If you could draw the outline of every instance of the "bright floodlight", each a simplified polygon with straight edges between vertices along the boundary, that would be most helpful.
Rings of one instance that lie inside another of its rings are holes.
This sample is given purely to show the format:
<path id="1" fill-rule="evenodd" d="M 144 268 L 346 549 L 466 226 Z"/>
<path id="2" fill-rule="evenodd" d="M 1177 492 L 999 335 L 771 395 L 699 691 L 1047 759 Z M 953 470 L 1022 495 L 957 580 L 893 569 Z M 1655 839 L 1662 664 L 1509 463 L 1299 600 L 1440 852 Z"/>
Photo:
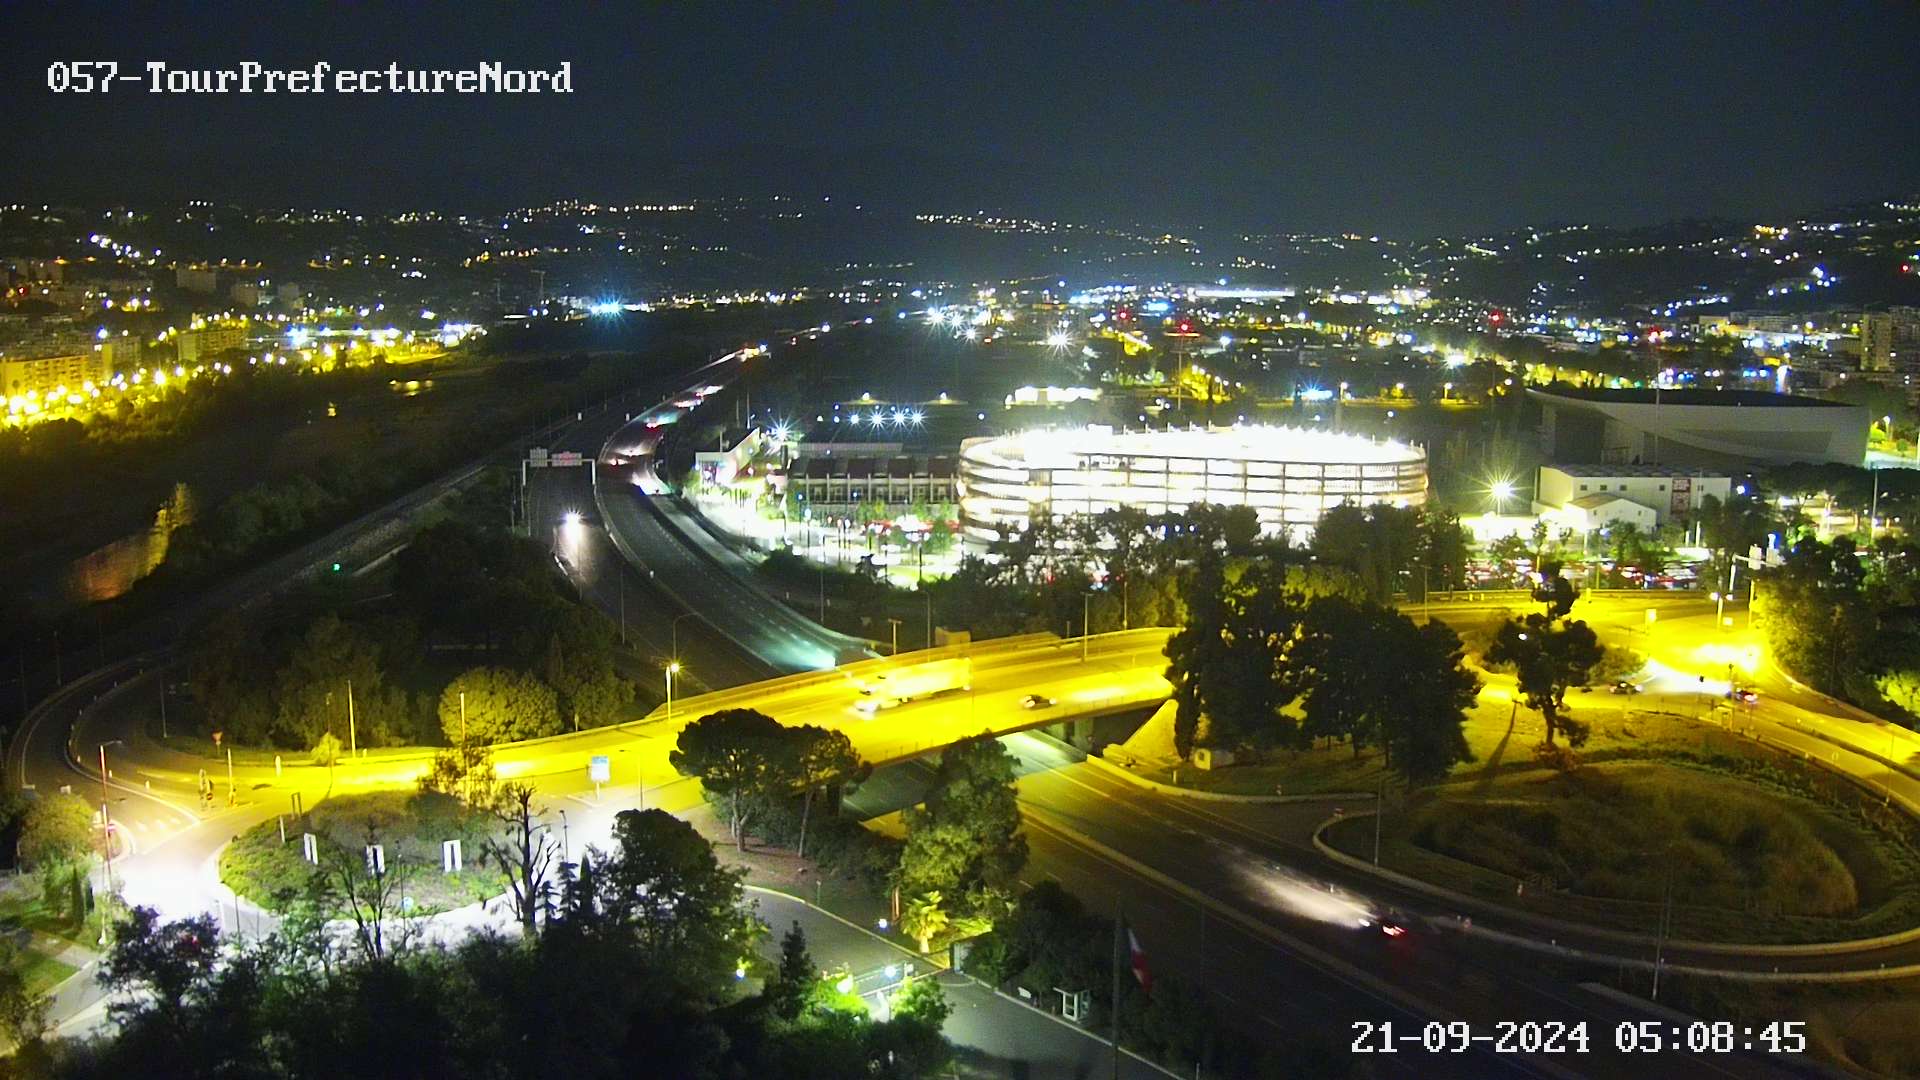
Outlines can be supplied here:
<path id="1" fill-rule="evenodd" d="M 978 339 L 978 330 L 973 327 L 968 327 L 964 332 L 965 338 L 970 341 Z"/>
<path id="2" fill-rule="evenodd" d="M 568 526 L 576 526 L 582 523 L 582 516 L 576 511 L 567 511 L 563 516 L 563 523 Z"/>
<path id="3" fill-rule="evenodd" d="M 1065 331 L 1054 331 L 1047 336 L 1046 343 L 1050 348 L 1061 349 L 1067 348 L 1071 342 L 1070 336 Z"/>

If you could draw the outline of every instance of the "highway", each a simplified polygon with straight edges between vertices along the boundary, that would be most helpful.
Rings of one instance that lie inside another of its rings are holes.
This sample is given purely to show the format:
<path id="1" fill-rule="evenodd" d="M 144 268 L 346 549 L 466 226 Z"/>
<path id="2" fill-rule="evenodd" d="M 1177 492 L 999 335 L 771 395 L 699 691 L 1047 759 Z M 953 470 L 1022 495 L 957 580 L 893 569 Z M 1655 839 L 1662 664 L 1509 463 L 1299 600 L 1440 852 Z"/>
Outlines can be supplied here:
<path id="1" fill-rule="evenodd" d="M 677 420 L 679 412 L 646 414 L 612 436 L 604 455 L 607 479 L 596 496 L 610 533 L 626 558 L 679 599 L 683 608 L 748 654 L 782 672 L 820 670 L 844 661 L 875 654 L 868 643 L 827 629 L 774 601 L 755 583 L 739 557 L 723 549 L 693 518 L 673 504 L 653 455 L 660 442 L 659 426 Z"/>

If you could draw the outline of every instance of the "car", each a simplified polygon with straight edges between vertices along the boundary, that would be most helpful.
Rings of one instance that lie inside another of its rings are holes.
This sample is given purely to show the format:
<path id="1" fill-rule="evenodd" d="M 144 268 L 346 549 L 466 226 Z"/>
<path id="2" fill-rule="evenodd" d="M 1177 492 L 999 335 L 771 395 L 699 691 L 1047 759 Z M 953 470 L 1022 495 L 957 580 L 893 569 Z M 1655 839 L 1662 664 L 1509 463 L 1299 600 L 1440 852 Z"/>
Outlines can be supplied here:
<path id="1" fill-rule="evenodd" d="M 1022 700 L 1023 708 L 1030 710 L 1049 708 L 1057 704 L 1053 698 L 1038 694 L 1028 694 Z"/>
<path id="2" fill-rule="evenodd" d="M 1729 695 L 1731 699 L 1747 705 L 1757 704 L 1758 698 L 1757 692 L 1751 689 L 1740 688 L 1730 691 Z"/>
<path id="3" fill-rule="evenodd" d="M 1389 909 L 1376 917 L 1375 924 L 1382 935 L 1389 938 L 1403 938 L 1410 934 L 1414 926 L 1414 919 L 1406 914 L 1396 909 Z"/>
<path id="4" fill-rule="evenodd" d="M 1616 695 L 1631 695 L 1641 693 L 1643 688 L 1639 685 L 1627 680 L 1620 680 L 1611 685 L 1610 692 Z"/>

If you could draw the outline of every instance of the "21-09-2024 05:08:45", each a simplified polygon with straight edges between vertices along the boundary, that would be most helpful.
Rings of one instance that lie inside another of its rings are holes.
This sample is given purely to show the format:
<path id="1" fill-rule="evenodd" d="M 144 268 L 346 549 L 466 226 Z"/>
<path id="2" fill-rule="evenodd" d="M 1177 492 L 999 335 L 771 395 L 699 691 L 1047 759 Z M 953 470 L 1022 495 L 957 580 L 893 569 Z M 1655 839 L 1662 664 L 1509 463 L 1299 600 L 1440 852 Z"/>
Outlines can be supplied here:
<path id="1" fill-rule="evenodd" d="M 1415 1032 L 1397 1030 L 1392 1022 L 1354 1021 L 1351 1051 L 1360 1054 L 1396 1053 L 1411 1049 L 1431 1053 L 1464 1053 L 1478 1048 L 1498 1053 L 1587 1053 L 1593 1049 L 1588 1023 L 1499 1021 L 1491 1031 L 1480 1031 L 1467 1021 L 1428 1021 Z M 1761 1051 L 1778 1054 L 1800 1054 L 1807 1049 L 1804 1021 L 1778 1021 L 1756 1026 L 1725 1021 L 1674 1023 L 1649 1020 L 1620 1022 L 1613 1029 L 1614 1048 L 1621 1053 L 1658 1053 L 1671 1050 L 1699 1054 Z"/>

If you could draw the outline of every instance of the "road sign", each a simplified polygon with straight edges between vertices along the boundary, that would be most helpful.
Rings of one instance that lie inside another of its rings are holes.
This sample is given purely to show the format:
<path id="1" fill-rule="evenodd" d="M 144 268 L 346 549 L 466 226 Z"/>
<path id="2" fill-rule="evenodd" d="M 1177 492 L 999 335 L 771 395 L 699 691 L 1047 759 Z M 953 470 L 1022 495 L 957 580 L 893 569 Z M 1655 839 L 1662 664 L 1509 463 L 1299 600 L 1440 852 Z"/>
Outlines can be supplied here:
<path id="1" fill-rule="evenodd" d="M 529 467 L 546 467 L 550 461 L 547 448 L 535 447 L 529 449 L 526 462 Z"/>
<path id="2" fill-rule="evenodd" d="M 593 755 L 590 761 L 589 771 L 590 781 L 596 784 L 605 784 L 610 783 L 610 758 L 605 755 Z"/>
<path id="3" fill-rule="evenodd" d="M 583 464 L 583 456 L 580 452 L 563 451 L 552 454 L 547 461 L 553 467 L 577 467 Z"/>

